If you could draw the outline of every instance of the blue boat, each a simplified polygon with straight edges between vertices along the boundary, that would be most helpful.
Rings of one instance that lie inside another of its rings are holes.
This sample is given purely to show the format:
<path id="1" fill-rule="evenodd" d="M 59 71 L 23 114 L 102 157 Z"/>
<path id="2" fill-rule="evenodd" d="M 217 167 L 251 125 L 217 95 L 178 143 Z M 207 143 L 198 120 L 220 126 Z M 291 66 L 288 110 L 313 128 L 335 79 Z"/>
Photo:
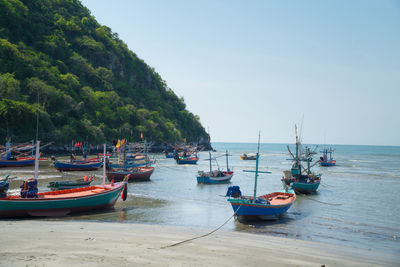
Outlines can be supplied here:
<path id="1" fill-rule="evenodd" d="M 85 171 L 96 170 L 102 167 L 103 162 L 90 162 L 82 161 L 64 162 L 54 161 L 54 167 L 59 171 Z"/>
<path id="2" fill-rule="evenodd" d="M 33 166 L 35 161 L 34 159 L 24 159 L 20 160 L 18 159 L 14 160 L 10 159 L 11 160 L 0 160 L 0 167 L 18 167 Z"/>
<path id="3" fill-rule="evenodd" d="M 211 156 L 211 152 L 209 152 L 210 159 L 206 159 L 210 161 L 210 168 L 209 172 L 200 171 L 198 172 L 198 176 L 196 176 L 197 180 L 198 183 L 211 184 L 229 183 L 233 175 L 233 170 L 232 172 L 229 168 L 228 161 L 228 155 L 227 151 L 226 154 L 227 170 L 225 171 L 216 170 L 212 170 L 212 160 L 216 160 L 216 158 L 212 158 Z"/>
<path id="4" fill-rule="evenodd" d="M 33 166 L 35 161 L 34 158 L 26 158 L 20 159 L 16 158 L 11 155 L 13 150 L 21 150 L 24 148 L 24 144 L 22 148 L 20 145 L 15 146 L 11 146 L 11 143 L 8 141 L 5 147 L 1 147 L 5 149 L 4 150 L 0 150 L 0 167 L 18 167 Z M 29 149 L 33 146 L 29 146 L 25 149 Z"/>
<path id="5" fill-rule="evenodd" d="M 288 145 L 288 150 L 292 158 L 293 164 L 291 170 L 284 171 L 284 176 L 282 177 L 282 181 L 291 186 L 296 193 L 305 194 L 315 193 L 320 185 L 321 179 L 321 174 L 314 174 L 311 170 L 312 167 L 320 161 L 318 161 L 312 165 L 311 164 L 313 159 L 312 156 L 316 153 L 311 151 L 309 147 L 305 147 L 303 154 L 302 150 L 303 150 L 299 139 L 297 135 L 297 127 L 296 130 L 296 151 L 293 155 Z M 307 166 L 305 167 L 300 163 L 303 161 L 307 162 Z"/>
<path id="6" fill-rule="evenodd" d="M 333 159 L 332 154 L 334 151 L 333 149 L 329 148 L 324 148 L 323 151 L 319 151 L 324 154 L 322 155 L 324 156 L 320 157 L 320 166 L 328 167 L 337 165 L 336 164 L 336 160 Z"/>
<path id="7" fill-rule="evenodd" d="M 246 172 L 255 172 L 254 192 L 253 196 L 242 196 L 239 186 L 235 186 L 229 187 L 226 196 L 231 197 L 227 199 L 231 205 L 235 215 L 239 221 L 254 220 L 268 220 L 275 219 L 285 213 L 295 201 L 296 197 L 292 189 L 284 184 L 284 190 L 279 192 L 275 192 L 259 196 L 257 196 L 257 181 L 259 173 L 271 173 L 258 170 L 259 162 L 259 149 L 260 137 L 259 135 L 258 150 L 256 157 L 256 171 L 243 170 Z"/>

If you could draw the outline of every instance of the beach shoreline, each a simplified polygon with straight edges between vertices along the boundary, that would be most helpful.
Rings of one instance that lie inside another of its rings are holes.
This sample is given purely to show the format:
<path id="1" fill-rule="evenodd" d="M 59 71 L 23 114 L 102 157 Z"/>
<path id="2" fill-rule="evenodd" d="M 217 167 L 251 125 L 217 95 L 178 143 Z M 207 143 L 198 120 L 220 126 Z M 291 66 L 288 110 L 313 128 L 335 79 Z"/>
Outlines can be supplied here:
<path id="1" fill-rule="evenodd" d="M 395 266 L 397 256 L 383 251 L 368 250 L 286 238 L 230 231 L 218 231 L 211 235 L 174 246 L 170 245 L 205 234 L 210 230 L 197 228 L 156 225 L 91 222 L 74 221 L 70 222 L 59 221 L 40 220 L 10 220 L 0 221 L 0 266 L 111 266 L 135 266 L 139 265 L 156 266 L 323 266 Z"/>

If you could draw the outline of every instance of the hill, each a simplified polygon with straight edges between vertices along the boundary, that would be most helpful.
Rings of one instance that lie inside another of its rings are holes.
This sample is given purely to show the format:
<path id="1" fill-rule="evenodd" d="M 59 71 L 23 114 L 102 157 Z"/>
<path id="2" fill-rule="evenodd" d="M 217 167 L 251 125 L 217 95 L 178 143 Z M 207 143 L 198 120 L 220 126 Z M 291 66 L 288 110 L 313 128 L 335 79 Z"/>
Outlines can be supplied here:
<path id="1" fill-rule="evenodd" d="M 0 0 L 0 144 L 10 135 L 14 141 L 25 141 L 35 139 L 36 133 L 37 112 L 39 109 L 39 140 L 52 141 L 58 144 L 65 144 L 73 140 L 87 140 L 93 143 L 102 143 L 108 140 L 119 138 L 127 138 L 131 141 L 138 141 L 142 132 L 146 139 L 156 142 L 171 142 L 175 140 L 191 142 L 205 142 L 209 139 L 197 116 L 187 110 L 183 98 L 178 98 L 172 90 L 154 69 L 149 66 L 133 52 L 129 50 L 126 44 L 109 28 L 98 23 L 87 8 L 76 0 Z"/>

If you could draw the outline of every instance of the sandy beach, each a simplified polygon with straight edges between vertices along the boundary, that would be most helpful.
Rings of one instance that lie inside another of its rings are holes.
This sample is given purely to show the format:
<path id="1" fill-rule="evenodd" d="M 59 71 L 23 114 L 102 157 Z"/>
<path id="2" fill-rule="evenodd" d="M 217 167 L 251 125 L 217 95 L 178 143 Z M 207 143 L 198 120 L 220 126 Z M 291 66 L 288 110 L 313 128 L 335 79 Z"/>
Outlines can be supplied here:
<path id="1" fill-rule="evenodd" d="M 220 230 L 208 236 L 190 241 L 176 246 L 168 247 L 178 242 L 208 233 L 208 229 L 188 228 L 154 225 L 107 223 L 77 222 L 43 221 L 39 220 L 25 220 L 21 221 L 0 221 L 0 266 L 137 266 L 141 265 L 152 266 L 323 266 L 396 266 L 396 255 L 370 250 L 364 250 L 341 246 L 334 246 L 326 244 L 283 238 Z"/>

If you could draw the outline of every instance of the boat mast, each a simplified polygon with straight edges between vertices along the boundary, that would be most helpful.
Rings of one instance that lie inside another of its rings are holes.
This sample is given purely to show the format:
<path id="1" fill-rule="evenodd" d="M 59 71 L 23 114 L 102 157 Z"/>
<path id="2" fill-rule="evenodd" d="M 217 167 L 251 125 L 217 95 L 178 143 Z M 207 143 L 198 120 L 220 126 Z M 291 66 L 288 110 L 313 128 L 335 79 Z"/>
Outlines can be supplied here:
<path id="1" fill-rule="evenodd" d="M 296 143 L 296 162 L 298 170 L 298 174 L 300 178 L 301 176 L 301 169 L 300 154 L 299 156 L 300 152 L 299 150 L 300 148 L 300 142 L 297 132 L 297 126 L 295 123 L 295 127 Z"/>
<path id="2" fill-rule="evenodd" d="M 259 133 L 258 144 L 258 148 L 256 156 L 256 165 L 255 178 L 254 191 L 254 195 L 253 202 L 255 202 L 257 189 L 257 185 L 258 171 L 259 154 L 260 140 L 260 131 Z"/>
<path id="3" fill-rule="evenodd" d="M 103 155 L 103 188 L 105 185 L 106 169 L 106 144 L 104 144 L 103 153 L 104 157 Z"/>
<path id="4" fill-rule="evenodd" d="M 227 171 L 231 171 L 229 170 L 228 159 L 228 152 L 226 149 L 226 161 Z"/>
<path id="5" fill-rule="evenodd" d="M 261 173 L 272 173 L 268 171 L 258 171 L 259 154 L 260 140 L 260 131 L 259 133 L 258 144 L 258 148 L 256 156 L 256 169 L 255 171 L 249 170 L 243 170 L 243 172 L 254 172 L 255 174 L 254 194 L 254 196 L 252 200 L 252 203 L 254 203 L 256 199 L 257 189 L 257 182 L 258 174 Z"/>
<path id="6" fill-rule="evenodd" d="M 38 178 L 39 163 L 40 151 L 39 153 L 40 145 L 40 141 L 37 141 L 36 145 L 36 149 L 35 164 L 35 170 L 34 179 L 37 180 Z"/>
<path id="7" fill-rule="evenodd" d="M 210 161 L 212 161 L 211 157 L 211 153 L 209 150 L 209 160 L 210 164 L 209 162 L 210 172 L 210 176 L 212 176 L 212 162 Z"/>

